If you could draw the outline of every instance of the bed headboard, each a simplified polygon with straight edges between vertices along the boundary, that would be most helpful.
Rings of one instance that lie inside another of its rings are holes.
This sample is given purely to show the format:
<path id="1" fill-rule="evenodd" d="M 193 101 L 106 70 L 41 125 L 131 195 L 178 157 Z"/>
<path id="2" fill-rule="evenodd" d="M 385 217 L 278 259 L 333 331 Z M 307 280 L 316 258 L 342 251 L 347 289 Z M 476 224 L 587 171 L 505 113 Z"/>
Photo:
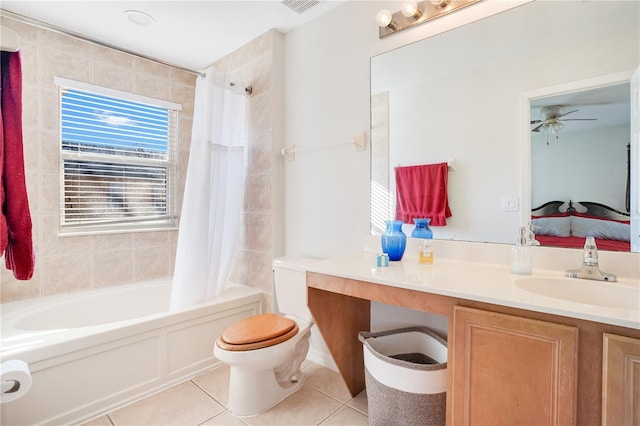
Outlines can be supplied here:
<path id="1" fill-rule="evenodd" d="M 546 203 L 545 203 L 540 206 L 533 208 L 531 212 L 532 216 L 551 216 L 562 215 L 567 213 L 567 209 L 570 204 L 563 201 L 551 201 Z M 562 205 L 566 205 L 566 206 L 561 209 Z"/>
<path id="2" fill-rule="evenodd" d="M 584 201 L 574 203 L 571 200 L 567 202 L 561 201 L 550 201 L 532 209 L 531 214 L 536 217 L 547 216 L 570 215 L 575 212 L 595 217 L 618 221 L 630 221 L 630 214 L 619 211 L 601 203 Z"/>
<path id="3" fill-rule="evenodd" d="M 577 203 L 576 211 L 586 214 L 590 216 L 600 217 L 606 219 L 618 221 L 630 221 L 630 214 L 621 212 L 603 204 L 591 202 L 582 201 Z M 580 208 L 582 205 L 585 209 Z"/>

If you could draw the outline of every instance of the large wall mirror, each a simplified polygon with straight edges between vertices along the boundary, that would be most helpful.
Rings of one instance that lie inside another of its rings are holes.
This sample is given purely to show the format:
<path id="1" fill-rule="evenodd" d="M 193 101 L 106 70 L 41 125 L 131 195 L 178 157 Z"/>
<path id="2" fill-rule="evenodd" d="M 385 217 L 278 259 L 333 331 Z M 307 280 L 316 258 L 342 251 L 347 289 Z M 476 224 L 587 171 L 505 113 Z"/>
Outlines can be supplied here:
<path id="1" fill-rule="evenodd" d="M 575 209 L 583 218 L 595 212 L 589 202 L 609 207 L 608 217 L 623 222 L 627 213 L 626 193 L 638 198 L 638 183 L 631 179 L 626 190 L 630 169 L 639 167 L 627 152 L 627 144 L 633 144 L 629 127 L 629 78 L 640 62 L 640 2 L 571 2 L 553 1 L 530 3 L 371 58 L 371 156 L 371 232 L 377 234 L 383 232 L 385 220 L 393 218 L 395 201 L 394 168 L 403 166 L 449 162 L 448 183 L 449 204 L 453 213 L 444 227 L 433 227 L 434 238 L 505 243 L 514 243 L 519 226 L 531 220 L 531 210 L 556 200 L 557 216 L 567 215 L 567 209 Z M 629 149 L 638 158 L 637 147 Z M 613 216 L 613 210 L 622 213 L 621 217 Z M 580 177 L 586 170 L 588 178 Z"/>

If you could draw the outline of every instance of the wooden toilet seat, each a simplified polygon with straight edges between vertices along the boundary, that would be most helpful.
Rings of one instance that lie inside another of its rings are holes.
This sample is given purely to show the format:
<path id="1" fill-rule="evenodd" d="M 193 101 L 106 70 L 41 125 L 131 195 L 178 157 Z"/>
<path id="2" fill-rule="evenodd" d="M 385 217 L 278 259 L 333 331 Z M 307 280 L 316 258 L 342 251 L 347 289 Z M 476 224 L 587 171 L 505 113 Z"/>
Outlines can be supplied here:
<path id="1" fill-rule="evenodd" d="M 269 347 L 285 341 L 296 335 L 298 331 L 298 326 L 294 320 L 272 313 L 267 313 L 254 316 L 244 319 L 227 328 L 217 340 L 216 345 L 223 350 L 236 351 L 243 351 L 254 350 Z"/>

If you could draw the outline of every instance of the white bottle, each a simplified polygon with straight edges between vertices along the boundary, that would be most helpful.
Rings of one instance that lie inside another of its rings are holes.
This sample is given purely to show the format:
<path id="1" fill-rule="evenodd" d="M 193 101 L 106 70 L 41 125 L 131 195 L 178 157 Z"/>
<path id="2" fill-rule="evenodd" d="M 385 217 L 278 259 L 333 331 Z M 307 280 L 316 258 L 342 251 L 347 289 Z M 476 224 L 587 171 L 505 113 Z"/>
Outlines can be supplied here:
<path id="1" fill-rule="evenodd" d="M 522 275 L 528 275 L 532 273 L 532 262 L 531 249 L 527 243 L 526 232 L 527 232 L 525 227 L 520 227 L 518 240 L 516 245 L 512 247 L 511 270 L 512 273 Z"/>

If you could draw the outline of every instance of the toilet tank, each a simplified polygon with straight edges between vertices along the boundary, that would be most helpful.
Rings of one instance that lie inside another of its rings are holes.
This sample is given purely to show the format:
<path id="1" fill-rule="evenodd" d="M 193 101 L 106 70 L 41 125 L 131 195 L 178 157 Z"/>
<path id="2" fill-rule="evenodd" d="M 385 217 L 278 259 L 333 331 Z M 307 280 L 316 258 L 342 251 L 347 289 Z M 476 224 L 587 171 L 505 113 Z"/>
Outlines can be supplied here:
<path id="1" fill-rule="evenodd" d="M 302 257 L 282 257 L 274 260 L 272 265 L 273 271 L 275 294 L 275 310 L 282 314 L 292 315 L 307 321 L 312 321 L 311 315 L 307 307 L 306 276 L 306 271 L 309 265 L 318 261 L 317 259 L 306 258 Z"/>

